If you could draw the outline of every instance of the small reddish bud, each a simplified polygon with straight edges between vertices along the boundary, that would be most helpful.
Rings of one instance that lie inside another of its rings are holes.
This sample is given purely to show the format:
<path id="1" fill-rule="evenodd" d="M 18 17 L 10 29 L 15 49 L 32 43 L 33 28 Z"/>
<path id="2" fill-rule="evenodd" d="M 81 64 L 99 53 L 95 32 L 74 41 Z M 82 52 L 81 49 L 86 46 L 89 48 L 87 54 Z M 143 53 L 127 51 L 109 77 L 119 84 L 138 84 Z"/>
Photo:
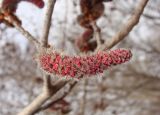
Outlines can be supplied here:
<path id="1" fill-rule="evenodd" d="M 43 0 L 0 0 L 0 24 L 3 23 L 4 23 L 9 26 L 12 27 L 14 27 L 11 21 L 10 21 L 6 19 L 8 15 L 9 16 L 13 16 L 12 17 L 14 20 L 15 21 L 20 25 L 21 25 L 21 21 L 15 14 L 16 11 L 19 3 L 23 1 L 29 2 L 35 5 L 40 8 L 43 8 L 44 7 L 44 3 Z"/>
<path id="2" fill-rule="evenodd" d="M 75 44 L 80 51 L 83 52 L 94 51 L 96 49 L 97 45 L 97 44 L 96 40 L 91 39 L 93 38 L 93 29 L 87 29 L 75 40 Z M 104 43 L 104 40 L 101 40 L 102 43 Z"/>
<path id="3" fill-rule="evenodd" d="M 43 0 L 22 0 L 24 1 L 32 3 L 37 6 L 37 7 L 42 8 L 44 7 L 44 3 Z"/>

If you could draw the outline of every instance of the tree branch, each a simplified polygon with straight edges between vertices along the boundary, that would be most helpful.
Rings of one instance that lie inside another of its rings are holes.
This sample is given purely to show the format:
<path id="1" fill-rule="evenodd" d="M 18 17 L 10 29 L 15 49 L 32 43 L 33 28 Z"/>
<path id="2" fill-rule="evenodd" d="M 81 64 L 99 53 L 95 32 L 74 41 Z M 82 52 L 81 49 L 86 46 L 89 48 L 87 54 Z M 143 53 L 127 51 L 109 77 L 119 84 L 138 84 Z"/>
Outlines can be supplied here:
<path id="1" fill-rule="evenodd" d="M 18 114 L 21 115 L 31 115 L 35 114 L 40 107 L 49 99 L 51 98 L 54 93 L 55 93 L 67 83 L 66 81 L 62 80 L 58 81 L 53 85 L 52 86 L 51 80 L 51 76 L 49 75 L 44 74 L 44 81 L 42 93 L 34 100 L 33 101 L 32 103 L 22 110 L 23 111 Z M 48 40 L 49 32 L 51 24 L 51 20 L 54 7 L 56 0 L 48 0 L 48 2 L 45 16 L 44 23 L 42 33 L 41 42 L 40 42 L 42 47 L 43 47 L 46 48 L 48 47 Z M 39 50 L 40 50 L 41 53 L 41 49 L 36 49 Z M 37 48 L 41 48 L 41 47 L 37 47 Z"/>
<path id="2" fill-rule="evenodd" d="M 48 0 L 48 2 L 46 12 L 44 19 L 44 23 L 43 28 L 41 42 L 43 44 L 41 44 L 43 47 L 47 47 L 48 45 L 48 38 L 51 25 L 51 21 L 54 7 L 56 2 L 56 0 Z"/>
<path id="3" fill-rule="evenodd" d="M 77 83 L 77 81 L 70 81 L 69 85 L 70 85 L 68 90 L 63 93 L 63 95 L 52 101 L 46 104 L 40 108 L 39 109 L 37 112 L 42 111 L 47 109 L 53 105 L 66 97 L 71 91 Z"/>
<path id="4" fill-rule="evenodd" d="M 43 83 L 48 85 L 44 85 L 43 88 L 43 90 L 41 94 L 35 99 L 34 99 L 32 103 L 26 107 L 23 111 L 18 114 L 19 115 L 35 115 L 33 114 L 37 113 L 37 111 L 47 100 L 51 98 L 51 96 L 57 92 L 58 90 L 59 92 L 59 88 L 61 88 L 65 86 L 67 82 L 65 81 L 62 82 L 62 79 L 61 82 L 57 81 L 54 85 L 50 85 L 47 83 L 51 83 L 49 82 L 51 81 L 49 75 L 47 78 L 46 76 L 46 81 Z M 48 86 L 48 87 L 45 86 L 49 85 Z M 48 88 L 49 87 L 51 88 Z"/>
<path id="5" fill-rule="evenodd" d="M 11 16 L 9 14 L 6 18 L 7 21 L 8 19 L 10 23 L 11 22 L 19 32 L 21 32 L 28 40 L 36 45 L 40 45 L 40 42 L 34 37 L 26 30 L 19 24 L 18 24 L 16 20 L 13 20 L 15 19 Z"/>
<path id="6" fill-rule="evenodd" d="M 124 39 L 131 31 L 136 24 L 138 24 L 139 20 L 140 20 L 140 16 L 141 16 L 143 12 L 145 7 L 149 0 L 141 0 L 139 4 L 135 10 L 134 14 L 132 15 L 128 21 L 116 35 L 109 41 L 107 40 L 101 48 L 102 49 L 106 50 L 111 48 Z"/>
<path id="7" fill-rule="evenodd" d="M 101 31 L 99 27 L 97 25 L 95 21 L 91 23 L 92 27 L 94 31 L 94 36 L 96 40 L 97 44 L 96 52 L 98 49 L 99 49 L 102 44 Z"/>

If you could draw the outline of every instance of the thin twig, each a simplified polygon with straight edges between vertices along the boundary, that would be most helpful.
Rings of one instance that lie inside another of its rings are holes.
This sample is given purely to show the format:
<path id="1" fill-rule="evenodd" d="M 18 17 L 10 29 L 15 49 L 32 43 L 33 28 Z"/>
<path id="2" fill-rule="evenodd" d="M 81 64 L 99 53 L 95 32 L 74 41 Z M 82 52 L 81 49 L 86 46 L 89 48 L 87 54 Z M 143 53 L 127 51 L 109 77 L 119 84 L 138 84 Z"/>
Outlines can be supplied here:
<path id="1" fill-rule="evenodd" d="M 61 88 L 65 86 L 66 85 L 66 81 L 61 82 L 57 81 L 54 85 L 49 85 L 50 88 L 46 88 L 45 85 L 44 85 L 42 93 L 35 99 L 34 98 L 33 102 L 24 109 L 23 108 L 23 112 L 22 110 L 18 115 L 35 115 L 33 114 L 37 113 L 37 111 L 47 100 L 51 98 L 51 96 L 57 92 L 58 90 L 59 92 L 59 88 Z M 51 81 L 50 80 L 49 78 L 51 77 L 46 77 L 48 78 L 46 82 L 47 84 Z"/>
<path id="2" fill-rule="evenodd" d="M 70 85 L 69 89 L 63 93 L 64 94 L 53 101 L 50 102 L 40 108 L 39 108 L 38 112 L 41 111 L 45 110 L 52 106 L 53 105 L 66 97 L 71 91 L 77 83 L 77 81 L 70 81 L 69 85 Z"/>
<path id="3" fill-rule="evenodd" d="M 145 7 L 147 4 L 149 0 L 141 0 L 139 4 L 135 10 L 134 14 L 132 15 L 128 21 L 116 35 L 109 41 L 107 40 L 101 48 L 102 49 L 106 50 L 111 48 L 124 39 L 131 31 L 135 25 L 137 25 L 143 12 Z"/>
<path id="4" fill-rule="evenodd" d="M 48 47 L 48 38 L 51 25 L 51 21 L 54 7 L 56 2 L 56 0 L 48 0 L 48 2 L 46 12 L 44 19 L 44 23 L 43 28 L 41 42 L 43 44 L 40 44 L 44 47 Z"/>
<path id="5" fill-rule="evenodd" d="M 25 37 L 26 38 L 31 42 L 35 44 L 36 45 L 40 45 L 40 42 L 34 37 L 26 30 L 19 24 L 17 23 L 18 22 L 13 19 L 15 18 L 11 18 L 13 17 L 9 15 L 5 18 L 8 20 L 10 21 L 8 22 L 12 22 L 12 23 L 18 31 L 22 33 Z"/>
<path id="6" fill-rule="evenodd" d="M 45 48 L 49 47 L 48 46 L 48 41 L 49 33 L 51 25 L 51 21 L 52 17 L 55 4 L 56 0 L 48 0 L 47 5 L 47 6 L 44 18 L 42 33 L 41 40 L 41 46 Z M 46 74 L 43 72 L 43 81 L 44 79 L 43 89 L 45 89 L 48 91 L 43 90 L 42 94 L 43 93 L 48 92 L 51 92 L 52 88 L 51 90 L 52 85 L 51 80 L 51 76 Z M 39 49 L 41 53 L 41 51 L 43 49 Z M 51 94 L 50 97 L 52 96 Z"/>
<path id="7" fill-rule="evenodd" d="M 102 44 L 101 34 L 101 30 L 100 29 L 97 25 L 95 21 L 91 23 L 92 27 L 94 31 L 94 36 L 97 42 L 97 46 L 96 51 L 99 49 Z"/>
<path id="8" fill-rule="evenodd" d="M 53 85 L 52 86 L 51 80 L 51 76 L 44 73 L 44 83 L 42 93 L 29 105 L 20 112 L 19 115 L 31 115 L 35 114 L 40 107 L 49 99 L 51 98 L 54 93 L 55 93 L 64 86 L 67 82 L 62 80 L 58 81 Z M 48 46 L 48 40 L 49 32 L 51 24 L 51 19 L 54 7 L 56 0 L 48 0 L 48 4 L 47 6 L 46 13 L 45 17 L 43 31 L 41 32 L 43 32 L 41 40 L 41 46 L 45 47 L 46 49 Z M 16 25 L 17 27 L 17 22 Z M 39 50 L 41 49 L 36 49 Z"/>

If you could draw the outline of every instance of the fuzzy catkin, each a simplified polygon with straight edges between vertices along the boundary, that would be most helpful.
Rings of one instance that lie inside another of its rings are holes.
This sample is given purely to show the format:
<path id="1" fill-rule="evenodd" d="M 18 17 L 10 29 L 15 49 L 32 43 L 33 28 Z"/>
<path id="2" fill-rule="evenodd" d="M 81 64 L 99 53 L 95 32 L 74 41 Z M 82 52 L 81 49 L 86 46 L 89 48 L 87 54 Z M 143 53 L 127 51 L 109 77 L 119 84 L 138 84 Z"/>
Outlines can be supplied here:
<path id="1" fill-rule="evenodd" d="M 116 50 L 105 52 L 106 51 L 101 51 L 95 54 L 88 56 L 74 56 L 62 55 L 59 53 L 55 51 L 53 51 L 49 53 L 42 54 L 38 56 L 39 64 L 42 69 L 47 72 L 51 74 L 55 74 L 64 77 L 62 76 L 67 76 L 73 78 L 78 78 L 83 76 L 83 77 L 87 75 L 88 76 L 96 75 L 97 74 L 102 73 L 110 67 L 114 65 L 116 65 L 124 63 L 128 61 L 129 61 L 132 56 L 132 54 L 130 50 L 122 49 L 116 49 Z"/>

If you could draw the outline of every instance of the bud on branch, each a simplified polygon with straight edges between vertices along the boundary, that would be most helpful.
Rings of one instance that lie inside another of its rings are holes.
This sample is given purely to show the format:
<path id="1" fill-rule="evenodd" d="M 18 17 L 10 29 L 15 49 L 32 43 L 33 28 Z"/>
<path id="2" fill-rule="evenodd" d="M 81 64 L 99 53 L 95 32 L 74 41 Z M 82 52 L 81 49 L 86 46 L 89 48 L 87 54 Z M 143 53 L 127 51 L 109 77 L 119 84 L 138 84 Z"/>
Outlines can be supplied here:
<path id="1" fill-rule="evenodd" d="M 106 70 L 111 66 L 121 64 L 129 60 L 132 56 L 132 54 L 130 50 L 120 49 L 115 50 L 106 52 L 105 51 L 101 51 L 95 54 L 88 56 L 73 56 L 73 57 L 65 55 L 60 55 L 62 54 L 55 52 L 57 51 L 48 52 L 50 53 L 41 54 L 38 56 L 38 60 L 41 68 L 45 71 L 51 74 L 56 74 L 62 76 L 62 77 L 67 76 L 73 78 L 77 78 L 79 79 L 80 77 L 88 75 L 88 76 L 95 75 L 101 73 L 103 73 L 105 69 Z"/>

